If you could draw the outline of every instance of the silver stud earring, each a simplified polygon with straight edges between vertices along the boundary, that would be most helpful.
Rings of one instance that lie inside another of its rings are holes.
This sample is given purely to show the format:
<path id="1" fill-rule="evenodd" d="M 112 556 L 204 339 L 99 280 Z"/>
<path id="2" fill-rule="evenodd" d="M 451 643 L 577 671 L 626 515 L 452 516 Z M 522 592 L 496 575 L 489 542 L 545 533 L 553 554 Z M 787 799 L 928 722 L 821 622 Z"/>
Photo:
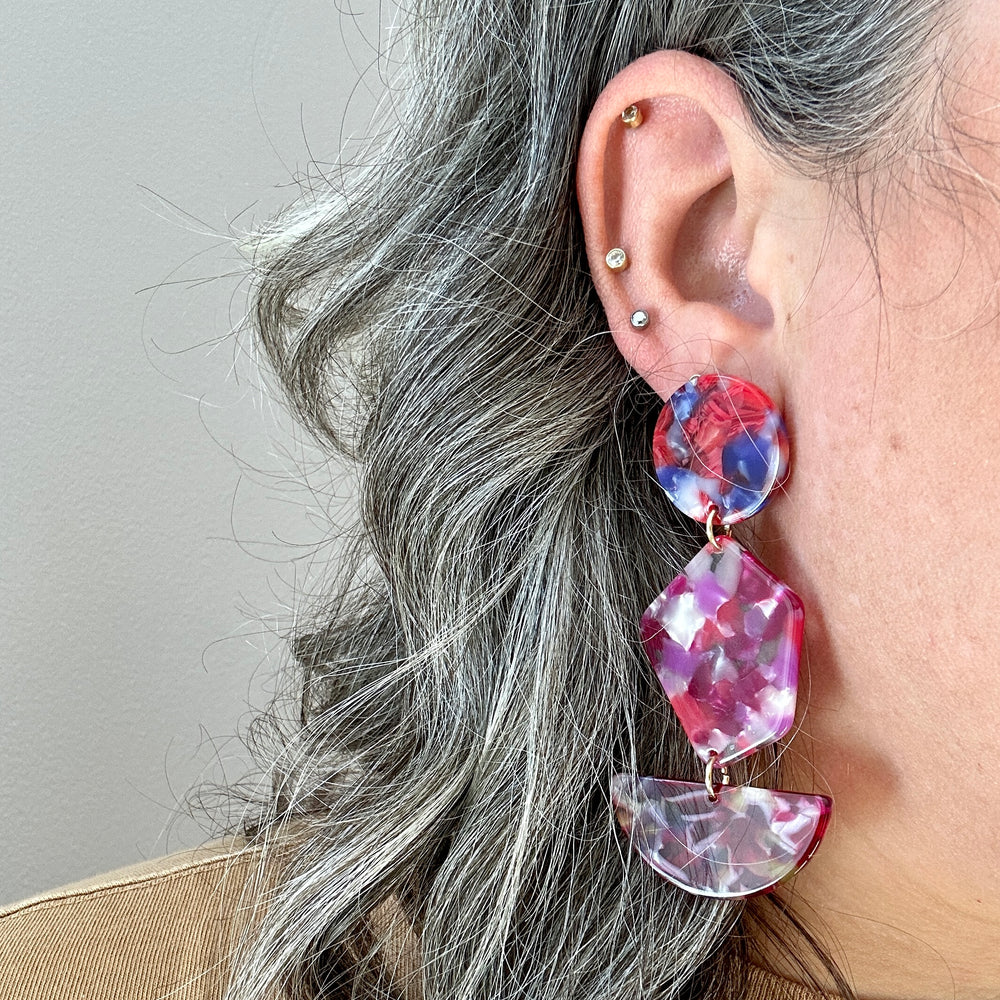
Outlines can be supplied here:
<path id="1" fill-rule="evenodd" d="M 625 270 L 629 264 L 629 260 L 624 249 L 616 247 L 608 251 L 605 258 L 606 265 L 612 272 L 620 272 Z"/>
<path id="2" fill-rule="evenodd" d="M 642 124 L 643 118 L 642 114 L 637 105 L 633 104 L 625 109 L 621 114 L 621 120 L 624 126 L 628 128 L 637 128 Z"/>
<path id="3" fill-rule="evenodd" d="M 630 322 L 633 328 L 642 329 L 648 326 L 649 322 L 649 315 L 647 311 L 640 309 L 633 311 L 630 317 Z"/>

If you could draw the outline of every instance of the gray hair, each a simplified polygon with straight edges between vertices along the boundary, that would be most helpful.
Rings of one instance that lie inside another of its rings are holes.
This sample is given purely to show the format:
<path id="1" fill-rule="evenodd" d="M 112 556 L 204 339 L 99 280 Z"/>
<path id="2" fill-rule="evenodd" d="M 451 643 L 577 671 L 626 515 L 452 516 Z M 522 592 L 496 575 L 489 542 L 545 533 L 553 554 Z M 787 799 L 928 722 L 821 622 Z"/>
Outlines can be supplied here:
<path id="1" fill-rule="evenodd" d="M 360 531 L 338 587 L 298 632 L 293 645 L 302 701 L 296 725 L 272 728 L 278 746 L 259 747 L 274 793 L 258 804 L 251 834 L 266 846 L 290 839 L 295 849 L 254 939 L 238 958 L 229 1000 L 262 1000 L 280 986 L 292 996 L 393 997 L 422 989 L 424 1000 L 724 997 L 739 995 L 749 919 L 780 937 L 794 960 L 796 949 L 822 951 L 804 932 L 794 949 L 776 924 L 778 908 L 686 896 L 631 857 L 608 804 L 608 777 L 619 770 L 698 780 L 697 763 L 639 647 L 637 621 L 646 604 L 693 554 L 701 542 L 674 516 L 650 474 L 649 438 L 660 403 L 614 350 L 587 266 L 574 202 L 574 159 L 588 109 L 613 75 L 644 53 L 684 48 L 717 63 L 735 80 L 765 144 L 799 168 L 828 175 L 904 150 L 926 124 L 911 97 L 930 76 L 942 0 L 415 0 L 397 36 L 406 50 L 382 133 L 373 140 L 362 166 L 333 173 L 303 200 L 253 237 L 254 327 L 273 370 L 298 415 L 327 445 L 356 463 L 360 479 Z M 397 955 L 404 930 L 419 940 L 419 963 Z"/>

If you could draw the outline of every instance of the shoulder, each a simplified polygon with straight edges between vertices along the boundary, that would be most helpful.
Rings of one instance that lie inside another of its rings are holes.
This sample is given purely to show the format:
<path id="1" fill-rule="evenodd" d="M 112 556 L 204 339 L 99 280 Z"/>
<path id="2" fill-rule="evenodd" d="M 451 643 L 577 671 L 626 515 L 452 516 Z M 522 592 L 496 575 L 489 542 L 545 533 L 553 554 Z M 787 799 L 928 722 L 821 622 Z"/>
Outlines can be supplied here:
<path id="1" fill-rule="evenodd" d="M 228 837 L 196 849 L 144 862 L 54 890 L 0 909 L 0 996 L 7 1000 L 107 1000 L 127 996 L 131 1000 L 151 1000 L 168 997 L 175 1000 L 219 1000 L 229 971 L 229 955 L 257 916 L 276 875 L 273 864 L 265 863 L 261 850 Z"/>

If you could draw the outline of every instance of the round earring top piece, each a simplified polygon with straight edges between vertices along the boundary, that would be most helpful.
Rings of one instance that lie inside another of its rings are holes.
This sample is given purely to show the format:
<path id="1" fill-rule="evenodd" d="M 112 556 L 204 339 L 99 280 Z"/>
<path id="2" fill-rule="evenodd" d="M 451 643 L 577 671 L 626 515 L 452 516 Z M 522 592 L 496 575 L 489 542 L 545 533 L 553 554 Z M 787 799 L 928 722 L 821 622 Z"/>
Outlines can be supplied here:
<path id="1" fill-rule="evenodd" d="M 658 480 L 670 499 L 683 513 L 704 524 L 715 507 L 722 525 L 735 524 L 757 513 L 787 477 L 789 448 L 787 434 L 781 415 L 769 397 L 755 384 L 732 376 L 708 374 L 691 379 L 673 394 L 662 410 L 654 431 L 653 456 Z"/>
<path id="2" fill-rule="evenodd" d="M 630 104 L 621 114 L 621 120 L 624 126 L 628 128 L 636 128 L 642 124 L 643 116 L 641 111 L 636 104 Z"/>
<path id="3" fill-rule="evenodd" d="M 638 329 L 642 329 L 647 327 L 649 323 L 649 314 L 645 310 L 640 309 L 633 311 L 630 317 L 630 322 L 631 326 Z"/>

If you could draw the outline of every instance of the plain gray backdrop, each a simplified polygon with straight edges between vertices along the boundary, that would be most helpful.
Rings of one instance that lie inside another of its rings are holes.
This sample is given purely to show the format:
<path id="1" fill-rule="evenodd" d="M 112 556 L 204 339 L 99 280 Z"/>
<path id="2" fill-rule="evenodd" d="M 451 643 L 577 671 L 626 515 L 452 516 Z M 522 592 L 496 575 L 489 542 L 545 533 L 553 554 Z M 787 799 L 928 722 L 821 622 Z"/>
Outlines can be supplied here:
<path id="1" fill-rule="evenodd" d="M 380 88 L 378 11 L 366 0 L 360 17 L 320 0 L 237 0 L 216 4 L 183 0 L 168 5 L 102 0 L 26 4 L 3 0 L 0 57 L 2 181 L 0 419 L 3 544 L 0 579 L 0 904 L 107 869 L 200 843 L 209 836 L 202 824 L 178 816 L 177 802 L 200 779 L 240 778 L 247 756 L 233 736 L 273 688 L 295 595 L 336 555 L 322 503 L 294 485 L 296 464 L 317 459 L 255 385 L 246 336 L 232 336 L 247 307 L 238 254 L 220 235 L 243 230 L 295 197 L 295 175 L 320 176 L 309 160 L 331 161 L 345 136 L 365 131 Z M 342 473 L 321 464 L 313 469 L 320 490 L 345 495 Z"/>

